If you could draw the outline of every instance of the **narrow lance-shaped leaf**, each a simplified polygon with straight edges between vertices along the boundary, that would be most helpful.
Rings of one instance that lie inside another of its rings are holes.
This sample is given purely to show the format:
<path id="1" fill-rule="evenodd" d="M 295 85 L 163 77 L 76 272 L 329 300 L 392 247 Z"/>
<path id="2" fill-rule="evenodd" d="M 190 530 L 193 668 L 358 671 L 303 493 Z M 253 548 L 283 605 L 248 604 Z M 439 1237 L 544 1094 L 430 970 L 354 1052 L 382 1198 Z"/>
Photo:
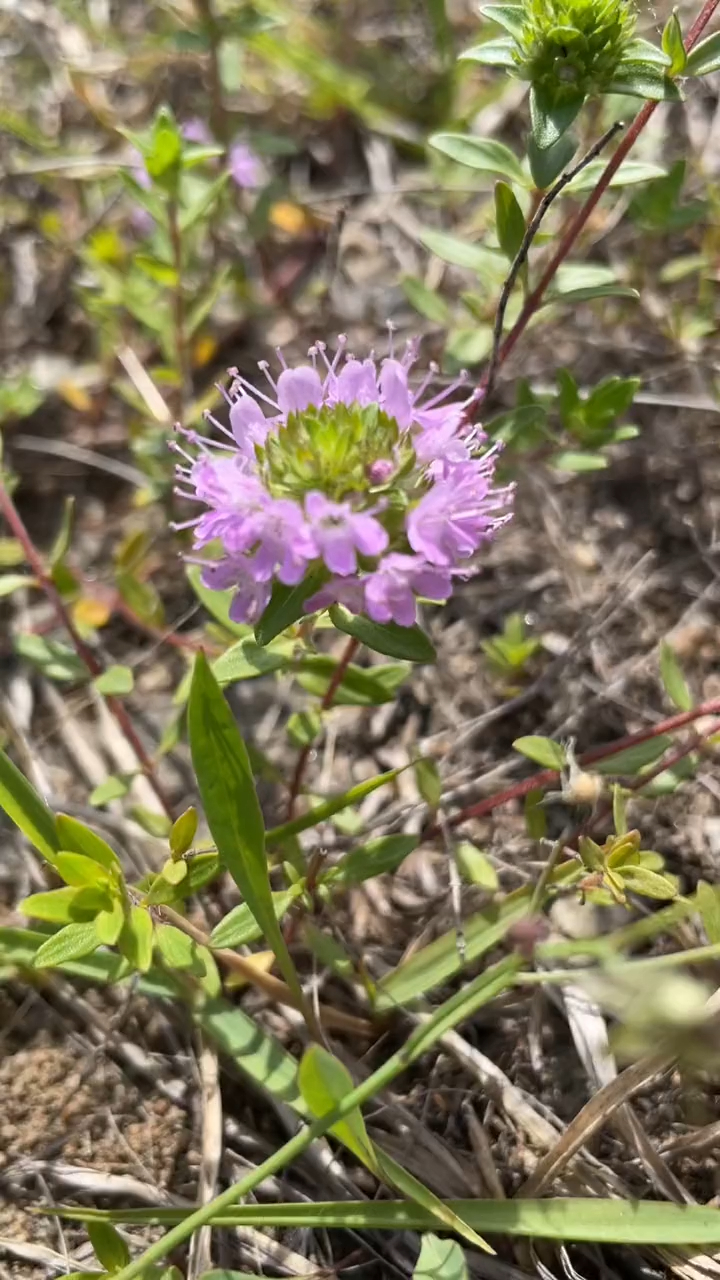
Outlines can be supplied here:
<path id="1" fill-rule="evenodd" d="M 188 730 L 193 764 L 209 827 L 221 861 L 231 874 L 276 956 L 286 981 L 302 1004 L 299 983 L 277 919 L 270 885 L 265 847 L 265 831 L 247 750 L 223 695 L 202 652 L 196 658 L 188 706 Z"/>
<path id="2" fill-rule="evenodd" d="M 4 752 L 0 752 L 0 806 L 11 820 L 42 855 L 51 862 L 61 847 L 59 840 L 54 816 L 35 790 Z"/>

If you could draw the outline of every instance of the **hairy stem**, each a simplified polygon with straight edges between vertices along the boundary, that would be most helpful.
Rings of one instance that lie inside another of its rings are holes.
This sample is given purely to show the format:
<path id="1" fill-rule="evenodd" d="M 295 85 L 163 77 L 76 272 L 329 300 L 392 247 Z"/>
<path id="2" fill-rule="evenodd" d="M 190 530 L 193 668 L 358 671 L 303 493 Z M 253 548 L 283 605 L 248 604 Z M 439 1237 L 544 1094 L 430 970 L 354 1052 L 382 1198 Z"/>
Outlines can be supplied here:
<path id="1" fill-rule="evenodd" d="M 596 185 L 563 234 L 556 250 L 546 267 L 538 283 L 528 297 L 513 327 L 500 348 L 493 375 L 511 353 L 543 300 L 546 290 L 573 247 L 615 174 L 629 153 L 657 107 L 657 101 L 647 101 L 641 108 L 605 168 Z M 701 11 L 689 31 L 685 41 L 686 50 L 690 51 L 697 41 L 720 4 L 720 0 L 706 0 Z M 489 377 L 486 373 L 478 387 L 478 399 L 485 396 Z"/>
<path id="2" fill-rule="evenodd" d="M 512 263 L 507 277 L 503 285 L 495 317 L 492 354 L 482 387 L 484 398 L 488 398 L 492 391 L 501 356 L 503 327 L 508 303 L 519 273 L 526 260 L 533 241 L 547 212 L 554 201 L 579 173 L 597 157 L 624 125 L 618 122 L 609 128 L 603 135 L 587 152 L 576 165 L 562 173 L 555 183 L 542 195 L 527 226 L 521 245 Z"/>
<path id="3" fill-rule="evenodd" d="M 324 711 L 329 709 L 333 704 L 335 696 L 347 669 L 359 646 L 359 641 L 352 636 L 348 641 L 336 667 L 327 689 L 322 699 L 320 709 Z M 292 779 L 287 808 L 286 820 L 290 821 L 293 817 L 296 803 L 301 790 L 306 769 L 313 747 L 312 743 L 303 747 L 297 762 Z"/>
<path id="4" fill-rule="evenodd" d="M 176 400 L 176 412 L 180 423 L 184 422 L 186 408 L 192 393 L 192 389 L 189 347 L 186 330 L 185 298 L 183 280 L 183 256 L 182 239 L 176 198 L 172 198 L 168 205 L 168 226 L 175 278 L 172 294 L 177 370 L 179 383 Z"/>
<path id="5" fill-rule="evenodd" d="M 104 666 L 93 650 L 83 639 L 77 630 L 70 614 L 4 483 L 0 479 L 0 512 L 23 549 L 28 564 L 52 607 L 59 625 L 65 629 L 78 656 L 84 664 L 91 678 L 95 679 L 104 673 Z M 173 816 L 172 805 L 157 777 L 154 765 L 133 726 L 123 701 L 109 694 L 105 699 L 107 705 L 136 756 L 143 772 L 154 791 L 164 811 L 169 817 Z"/>
<path id="6" fill-rule="evenodd" d="M 579 763 L 584 766 L 591 765 L 665 733 L 672 732 L 702 717 L 720 715 L 720 697 L 668 718 L 649 728 L 621 738 L 610 744 L 589 750 L 579 757 Z M 522 798 L 534 789 L 543 789 L 556 781 L 559 776 L 559 770 L 545 769 L 505 789 L 464 808 L 447 819 L 448 825 L 454 828 L 472 818 L 484 817 L 502 805 L 515 799 Z M 432 838 L 440 834 L 439 826 L 434 823 L 423 830 L 423 839 Z"/>

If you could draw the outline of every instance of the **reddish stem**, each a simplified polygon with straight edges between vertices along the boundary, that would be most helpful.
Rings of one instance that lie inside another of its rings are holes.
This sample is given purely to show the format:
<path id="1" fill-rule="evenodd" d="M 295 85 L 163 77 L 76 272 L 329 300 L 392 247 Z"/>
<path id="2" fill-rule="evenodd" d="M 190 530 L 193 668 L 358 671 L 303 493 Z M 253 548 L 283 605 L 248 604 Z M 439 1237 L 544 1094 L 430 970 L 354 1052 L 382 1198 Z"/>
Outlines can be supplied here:
<path id="1" fill-rule="evenodd" d="M 610 744 L 591 749 L 580 756 L 579 763 L 585 766 L 607 759 L 620 752 L 661 735 L 680 728 L 706 715 L 720 715 L 720 697 L 685 712 L 672 716 L 650 728 L 621 738 Z M 466 807 L 447 819 L 447 826 L 455 827 L 472 818 L 478 818 L 486 816 L 502 805 L 526 795 L 532 790 L 545 788 L 559 777 L 559 770 L 546 769 L 472 805 Z M 440 834 L 439 824 L 432 824 L 422 832 L 424 840 Z"/>
<path id="2" fill-rule="evenodd" d="M 498 363 L 502 364 L 512 351 L 541 303 L 547 289 L 558 269 L 569 253 L 617 171 L 625 159 L 658 105 L 656 101 L 648 101 L 643 105 L 608 162 L 596 185 L 563 234 L 556 250 L 546 267 L 538 283 L 527 299 L 517 319 L 500 350 Z M 718 7 L 720 0 L 706 0 L 700 13 L 693 24 L 685 40 L 685 49 L 690 52 Z M 487 374 L 478 387 L 478 400 L 484 392 Z"/>
<path id="3" fill-rule="evenodd" d="M 20 543 L 28 563 L 52 607 L 59 625 L 65 628 L 76 652 L 93 680 L 104 673 L 104 668 L 97 656 L 80 635 L 64 602 L 4 484 L 0 479 L 0 511 L 14 535 Z M 153 764 L 133 726 L 124 704 L 116 696 L 106 695 L 105 700 L 126 739 L 132 748 L 146 777 L 167 815 L 172 818 L 172 806 L 157 777 Z"/>
<path id="4" fill-rule="evenodd" d="M 351 636 L 340 658 L 321 702 L 321 711 L 328 710 L 332 705 L 338 689 L 343 679 L 348 666 L 359 646 L 359 641 Z M 313 748 L 311 743 L 302 749 L 293 774 L 288 802 L 286 820 L 291 820 L 294 815 L 295 805 L 300 792 L 306 768 Z"/>

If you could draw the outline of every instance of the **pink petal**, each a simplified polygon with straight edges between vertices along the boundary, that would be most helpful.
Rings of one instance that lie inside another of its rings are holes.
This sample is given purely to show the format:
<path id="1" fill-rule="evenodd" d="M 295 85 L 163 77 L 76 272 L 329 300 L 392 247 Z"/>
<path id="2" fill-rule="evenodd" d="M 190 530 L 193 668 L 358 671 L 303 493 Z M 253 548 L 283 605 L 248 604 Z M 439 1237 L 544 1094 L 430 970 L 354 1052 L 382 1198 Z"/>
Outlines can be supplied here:
<path id="1" fill-rule="evenodd" d="M 249 452 L 249 445 L 254 443 L 263 444 L 268 433 L 269 425 L 260 407 L 252 397 L 243 394 L 231 404 L 229 415 L 231 428 L 235 439 L 241 449 Z"/>
<path id="2" fill-rule="evenodd" d="M 351 525 L 353 538 L 356 546 L 366 556 L 378 556 L 385 550 L 388 544 L 388 534 L 381 524 L 372 516 L 365 514 L 357 514 L 352 519 Z"/>
<path id="3" fill-rule="evenodd" d="M 379 394 L 378 389 L 376 368 L 373 361 L 368 359 L 362 361 L 356 360 L 351 360 L 347 362 L 335 380 L 335 384 L 333 390 L 335 399 L 347 405 L 355 403 L 364 406 L 378 399 Z"/>
<path id="4" fill-rule="evenodd" d="M 348 576 L 356 572 L 357 566 L 357 560 L 352 538 L 348 531 L 342 528 L 328 529 L 322 539 L 322 557 L 330 571 L 342 577 Z"/>
<path id="5" fill-rule="evenodd" d="M 301 412 L 311 405 L 321 405 L 323 397 L 323 390 L 321 380 L 316 370 L 309 366 L 300 366 L 293 369 L 284 369 L 279 376 L 277 384 L 278 404 L 282 413 Z"/>
<path id="6" fill-rule="evenodd" d="M 408 389 L 407 371 L 400 362 L 393 359 L 385 359 L 380 375 L 380 388 L 383 398 L 383 408 L 387 414 L 396 420 L 401 428 L 408 428 L 412 419 L 412 398 Z"/>

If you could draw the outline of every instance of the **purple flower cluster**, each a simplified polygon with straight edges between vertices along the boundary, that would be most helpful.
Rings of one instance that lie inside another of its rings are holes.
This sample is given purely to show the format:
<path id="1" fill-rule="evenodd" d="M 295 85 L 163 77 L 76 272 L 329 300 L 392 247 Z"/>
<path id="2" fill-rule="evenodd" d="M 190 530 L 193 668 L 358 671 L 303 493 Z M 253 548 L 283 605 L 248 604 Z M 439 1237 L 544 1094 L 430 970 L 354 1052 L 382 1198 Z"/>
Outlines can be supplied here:
<path id="1" fill-rule="evenodd" d="M 353 358 L 342 336 L 332 361 L 321 343 L 310 349 L 308 365 L 282 369 L 276 381 L 262 363 L 269 390 L 260 390 L 234 371 L 231 387 L 224 394 L 229 406 L 229 428 L 211 418 L 223 438 L 219 441 L 186 429 L 182 432 L 193 451 L 176 442 L 174 447 L 184 460 L 178 467 L 178 493 L 207 509 L 178 528 L 193 527 L 196 553 L 213 544 L 222 551 L 219 559 L 199 559 L 207 587 L 235 590 L 230 616 L 237 622 L 255 623 L 267 607 L 274 582 L 295 587 L 312 571 L 314 589 L 303 604 L 309 614 L 337 602 L 376 621 L 409 626 L 415 622 L 418 596 L 441 602 L 451 596 L 454 577 L 472 574 L 475 553 L 509 517 L 512 488 L 493 485 L 498 448 L 483 449 L 484 434 L 467 422 L 470 401 L 449 400 L 464 378 L 428 400 L 423 395 L 437 372 L 434 365 L 418 390 L 411 389 L 408 375 L 417 358 L 417 345 L 411 342 L 400 360 L 393 353 L 383 360 Z"/>

